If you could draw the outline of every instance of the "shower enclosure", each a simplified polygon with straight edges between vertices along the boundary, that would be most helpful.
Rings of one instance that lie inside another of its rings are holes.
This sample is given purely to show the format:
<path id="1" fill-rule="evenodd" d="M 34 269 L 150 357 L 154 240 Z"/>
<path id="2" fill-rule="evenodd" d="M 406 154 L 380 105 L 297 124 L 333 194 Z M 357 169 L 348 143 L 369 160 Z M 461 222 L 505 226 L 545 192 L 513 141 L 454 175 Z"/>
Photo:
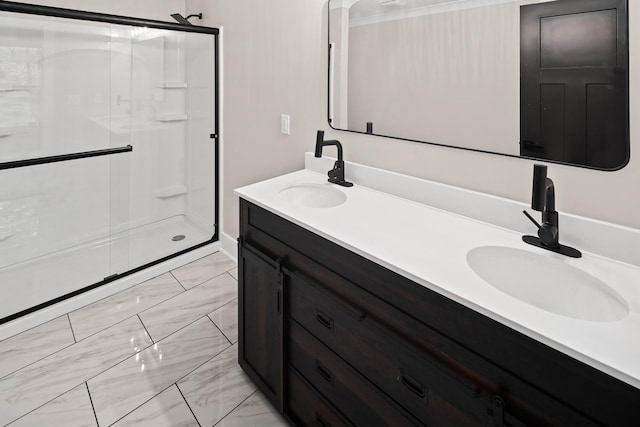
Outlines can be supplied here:
<path id="1" fill-rule="evenodd" d="M 218 240 L 218 124 L 217 67 L 218 29 L 214 29 L 0 1 L 0 216 L 0 324 Z"/>

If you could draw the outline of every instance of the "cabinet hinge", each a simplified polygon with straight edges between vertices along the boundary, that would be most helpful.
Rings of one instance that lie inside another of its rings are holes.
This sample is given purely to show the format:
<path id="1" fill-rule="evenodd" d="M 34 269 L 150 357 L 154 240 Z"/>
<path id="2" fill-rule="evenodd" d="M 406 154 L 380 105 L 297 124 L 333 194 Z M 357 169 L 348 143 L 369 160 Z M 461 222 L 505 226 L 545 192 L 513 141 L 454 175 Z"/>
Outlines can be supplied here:
<path id="1" fill-rule="evenodd" d="M 238 245 L 238 258 L 242 258 L 243 256 L 243 241 L 242 237 L 238 237 L 237 241 Z"/>

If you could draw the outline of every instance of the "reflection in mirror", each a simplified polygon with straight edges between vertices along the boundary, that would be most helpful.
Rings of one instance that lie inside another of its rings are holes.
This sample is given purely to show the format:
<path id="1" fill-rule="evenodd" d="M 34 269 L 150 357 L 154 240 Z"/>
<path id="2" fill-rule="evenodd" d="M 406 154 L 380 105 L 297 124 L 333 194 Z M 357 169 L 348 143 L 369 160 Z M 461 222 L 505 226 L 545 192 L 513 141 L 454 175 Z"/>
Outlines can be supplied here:
<path id="1" fill-rule="evenodd" d="M 628 27 L 627 0 L 329 0 L 329 121 L 333 128 L 506 155 L 540 159 L 605 170 L 621 169 L 629 159 L 628 69 Z"/>

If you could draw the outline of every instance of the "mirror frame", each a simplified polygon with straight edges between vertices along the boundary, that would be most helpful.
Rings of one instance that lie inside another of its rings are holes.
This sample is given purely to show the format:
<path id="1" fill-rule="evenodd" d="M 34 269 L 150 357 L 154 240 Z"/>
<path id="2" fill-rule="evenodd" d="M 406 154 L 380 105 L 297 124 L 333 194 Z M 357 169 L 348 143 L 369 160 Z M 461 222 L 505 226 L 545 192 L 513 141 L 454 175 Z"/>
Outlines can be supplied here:
<path id="1" fill-rule="evenodd" d="M 625 5 L 625 14 L 624 18 L 626 25 L 624 36 L 627 44 L 627 68 L 626 79 L 627 91 L 625 100 L 627 111 L 625 119 L 626 127 L 624 134 L 627 142 L 626 149 L 627 154 L 625 162 L 618 167 L 609 169 L 576 163 L 572 163 L 564 161 L 512 154 L 504 153 L 477 148 L 463 147 L 447 144 L 396 136 L 365 132 L 356 130 L 337 128 L 333 126 L 331 116 L 333 95 L 332 90 L 332 69 L 331 16 L 331 0 L 327 0 L 327 91 L 328 95 L 327 102 L 327 123 L 332 130 L 364 135 L 387 138 L 395 140 L 425 144 L 433 146 L 501 156 L 511 158 L 563 165 L 606 172 L 614 172 L 622 169 L 628 165 L 630 161 L 631 150 L 630 127 L 630 91 L 629 52 L 631 51 L 629 47 L 629 24 L 628 1 Z"/>

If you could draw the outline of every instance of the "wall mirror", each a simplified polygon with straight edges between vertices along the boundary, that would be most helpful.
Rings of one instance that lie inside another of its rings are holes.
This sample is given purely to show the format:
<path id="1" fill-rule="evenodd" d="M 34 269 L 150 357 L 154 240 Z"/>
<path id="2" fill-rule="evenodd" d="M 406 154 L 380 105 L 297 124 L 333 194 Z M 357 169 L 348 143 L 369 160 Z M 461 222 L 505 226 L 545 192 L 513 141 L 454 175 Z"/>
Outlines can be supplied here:
<path id="1" fill-rule="evenodd" d="M 628 28 L 627 0 L 329 0 L 329 122 L 332 128 L 511 156 L 523 157 L 604 170 L 618 170 L 629 161 Z"/>

